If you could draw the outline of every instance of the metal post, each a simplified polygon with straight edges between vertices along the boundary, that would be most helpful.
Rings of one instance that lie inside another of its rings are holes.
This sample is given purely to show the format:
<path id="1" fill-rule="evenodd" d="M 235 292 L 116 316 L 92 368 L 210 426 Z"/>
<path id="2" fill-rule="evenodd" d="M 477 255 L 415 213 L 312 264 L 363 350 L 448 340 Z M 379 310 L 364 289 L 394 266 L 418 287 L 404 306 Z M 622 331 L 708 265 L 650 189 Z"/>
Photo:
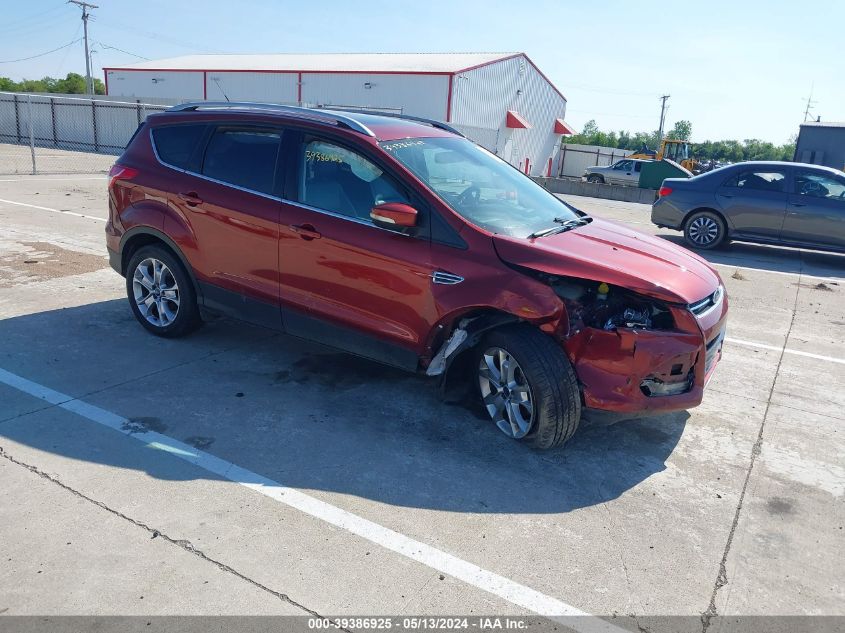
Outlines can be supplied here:
<path id="1" fill-rule="evenodd" d="M 95 152 L 99 152 L 99 143 L 97 125 L 97 119 L 96 112 L 97 108 L 96 104 L 96 100 L 92 97 L 91 101 L 93 130 L 94 150 Z"/>
<path id="2" fill-rule="evenodd" d="M 56 148 L 58 148 L 57 129 L 56 115 L 56 111 L 55 98 L 51 97 L 50 101 L 52 128 L 53 143 Z"/>
<path id="3" fill-rule="evenodd" d="M 20 120 L 20 113 L 19 100 L 16 94 L 13 97 L 15 114 L 17 142 L 19 145 L 22 141 L 21 127 Z"/>
<path id="4" fill-rule="evenodd" d="M 27 95 L 28 110 L 30 143 L 32 166 L 32 173 L 33 175 L 37 173 L 34 140 L 34 136 L 33 115 L 31 95 Z"/>
<path id="5" fill-rule="evenodd" d="M 563 173 L 565 165 L 565 161 L 567 149 L 566 144 L 563 144 L 562 151 L 561 159 L 560 161 L 558 177 L 563 177 Z"/>

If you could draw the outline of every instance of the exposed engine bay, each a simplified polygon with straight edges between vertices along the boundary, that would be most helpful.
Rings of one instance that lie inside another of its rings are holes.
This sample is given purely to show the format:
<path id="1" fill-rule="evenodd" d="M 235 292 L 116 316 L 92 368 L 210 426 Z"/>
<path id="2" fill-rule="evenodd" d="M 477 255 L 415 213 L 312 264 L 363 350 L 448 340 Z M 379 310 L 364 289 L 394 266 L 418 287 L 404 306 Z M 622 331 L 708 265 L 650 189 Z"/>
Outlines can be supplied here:
<path id="1" fill-rule="evenodd" d="M 574 335 L 586 327 L 611 331 L 622 328 L 670 330 L 674 325 L 671 313 L 667 307 L 654 300 L 636 294 L 628 290 L 603 283 L 549 276 L 547 280 L 555 292 L 564 302 L 569 318 L 569 334 Z"/>

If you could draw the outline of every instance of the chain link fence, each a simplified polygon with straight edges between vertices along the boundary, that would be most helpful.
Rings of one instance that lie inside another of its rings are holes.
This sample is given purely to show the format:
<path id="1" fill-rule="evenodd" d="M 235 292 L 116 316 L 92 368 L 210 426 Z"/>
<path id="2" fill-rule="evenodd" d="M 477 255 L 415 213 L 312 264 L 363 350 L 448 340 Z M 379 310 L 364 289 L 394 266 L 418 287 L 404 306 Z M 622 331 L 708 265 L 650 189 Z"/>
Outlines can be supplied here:
<path id="1" fill-rule="evenodd" d="M 0 92 L 0 175 L 19 174 L 50 174 L 105 173 L 121 153 L 138 126 L 150 113 L 162 111 L 181 100 L 160 100 L 167 103 L 143 103 L 139 101 L 120 101 L 110 97 L 82 97 L 4 92 Z M 496 151 L 499 139 L 498 130 L 465 125 L 454 125 L 467 137 L 491 151 Z M 363 110 L 402 113 L 400 108 L 363 108 L 359 106 L 325 105 L 326 108 Z"/>
<path id="2" fill-rule="evenodd" d="M 116 101 L 86 97 L 74 97 L 0 92 L 0 174 L 55 174 L 107 172 L 116 156 L 120 154 L 136 129 L 149 113 L 165 110 L 168 105 Z"/>

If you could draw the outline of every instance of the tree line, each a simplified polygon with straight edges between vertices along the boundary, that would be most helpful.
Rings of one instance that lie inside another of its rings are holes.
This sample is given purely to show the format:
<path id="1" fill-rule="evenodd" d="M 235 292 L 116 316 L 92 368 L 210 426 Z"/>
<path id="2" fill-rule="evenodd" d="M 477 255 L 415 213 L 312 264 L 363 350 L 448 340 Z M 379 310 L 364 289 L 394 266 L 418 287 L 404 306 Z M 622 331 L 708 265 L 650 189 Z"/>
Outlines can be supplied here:
<path id="1" fill-rule="evenodd" d="M 713 160 L 721 162 L 735 162 L 755 160 L 769 160 L 792 161 L 795 149 L 795 135 L 790 141 L 782 145 L 756 139 L 708 141 L 697 143 L 691 143 L 691 153 L 698 160 Z M 660 143 L 658 131 L 649 132 L 603 131 L 599 129 L 595 120 L 590 120 L 585 125 L 581 133 L 565 137 L 562 143 L 573 144 L 595 145 L 620 149 L 639 150 L 644 145 L 651 149 L 657 149 Z M 671 130 L 665 134 L 665 138 L 689 141 L 692 133 L 692 124 L 688 121 L 682 120 L 677 122 Z"/>
<path id="2" fill-rule="evenodd" d="M 29 80 L 25 79 L 17 82 L 7 77 L 0 77 L 0 91 L 11 92 L 46 93 L 81 94 L 86 94 L 86 84 L 85 77 L 76 73 L 68 73 L 64 79 L 59 79 L 47 76 L 37 80 Z M 94 84 L 95 94 L 105 95 L 105 86 L 100 79 L 94 77 Z"/>

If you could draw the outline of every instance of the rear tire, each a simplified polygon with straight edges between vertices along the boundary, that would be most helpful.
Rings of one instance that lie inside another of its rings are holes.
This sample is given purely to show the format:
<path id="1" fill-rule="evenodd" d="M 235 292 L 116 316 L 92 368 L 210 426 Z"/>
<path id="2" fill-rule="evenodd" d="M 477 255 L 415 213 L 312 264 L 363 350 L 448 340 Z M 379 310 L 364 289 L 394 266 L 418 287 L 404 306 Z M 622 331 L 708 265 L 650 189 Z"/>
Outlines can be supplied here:
<path id="1" fill-rule="evenodd" d="M 711 211 L 699 211 L 690 215 L 684 225 L 684 237 L 687 244 L 692 248 L 708 250 L 716 248 L 724 242 L 726 237 L 726 228 L 724 220 L 717 214 Z"/>
<path id="2" fill-rule="evenodd" d="M 576 431 L 581 417 L 580 391 L 575 373 L 561 347 L 552 339 L 539 330 L 527 325 L 518 325 L 494 330 L 486 335 L 475 351 L 475 362 L 472 366 L 476 388 L 482 400 L 482 405 L 498 428 L 508 436 L 538 449 L 549 449 L 563 445 Z"/>
<path id="3" fill-rule="evenodd" d="M 603 176 L 599 175 L 591 175 L 587 177 L 587 182 L 595 184 L 604 184 L 604 180 Z"/>
<path id="4" fill-rule="evenodd" d="M 197 329 L 202 323 L 197 304 L 196 293 L 191 279 L 182 263 L 170 250 L 158 245 L 149 245 L 141 248 L 132 255 L 126 270 L 126 283 L 127 295 L 132 312 L 141 325 L 150 332 L 158 336 L 169 338 L 181 337 Z"/>

